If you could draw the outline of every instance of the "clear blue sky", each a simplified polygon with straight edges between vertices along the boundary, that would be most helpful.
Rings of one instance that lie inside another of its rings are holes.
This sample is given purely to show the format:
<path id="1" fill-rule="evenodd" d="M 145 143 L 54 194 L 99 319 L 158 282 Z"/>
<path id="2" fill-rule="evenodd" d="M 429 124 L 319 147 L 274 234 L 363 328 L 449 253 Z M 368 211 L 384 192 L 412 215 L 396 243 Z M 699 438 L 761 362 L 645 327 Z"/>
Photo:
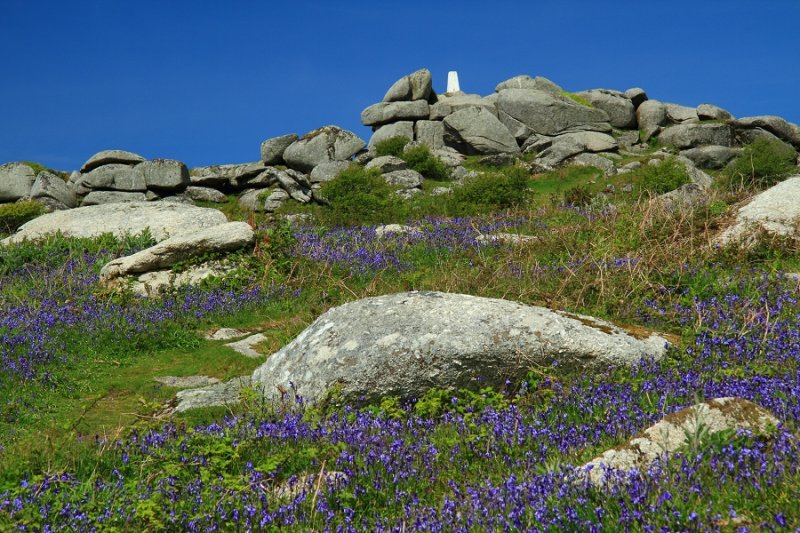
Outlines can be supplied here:
<path id="1" fill-rule="evenodd" d="M 178 158 L 193 166 L 258 160 L 261 140 L 289 132 L 303 133 L 330 123 L 352 130 L 367 140 L 371 132 L 359 123 L 361 109 L 379 100 L 395 79 L 424 66 L 433 72 L 435 90 L 444 91 L 448 70 L 457 70 L 464 91 L 489 95 L 498 82 L 518 74 L 545 75 L 568 90 L 643 87 L 652 98 L 694 106 L 709 101 L 739 116 L 775 114 L 800 123 L 800 0 L 655 1 L 617 2 L 583 1 L 363 1 L 227 2 L 149 1 L 33 1 L 3 0 L 0 24 L 0 162 L 30 160 L 63 170 L 75 169 L 94 152 L 109 148 L 129 149 L 149 158 Z"/>

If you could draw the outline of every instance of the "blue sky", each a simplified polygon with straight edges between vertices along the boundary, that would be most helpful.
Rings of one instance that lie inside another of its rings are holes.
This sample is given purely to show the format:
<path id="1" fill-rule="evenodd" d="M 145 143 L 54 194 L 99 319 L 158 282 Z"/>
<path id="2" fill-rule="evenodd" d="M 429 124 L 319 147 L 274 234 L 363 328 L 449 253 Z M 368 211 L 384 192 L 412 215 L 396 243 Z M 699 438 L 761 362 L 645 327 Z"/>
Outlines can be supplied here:
<path id="1" fill-rule="evenodd" d="M 689 105 L 714 102 L 738 116 L 774 114 L 800 124 L 800 0 L 729 1 L 546 1 L 373 2 L 359 1 L 231 2 L 145 1 L 68 2 L 3 0 L 0 21 L 0 162 L 30 160 L 63 170 L 77 169 L 92 153 L 109 148 L 128 149 L 149 158 L 162 157 L 184 160 L 189 166 L 255 161 L 263 139 L 291 132 L 302 133 L 332 123 L 368 138 L 371 132 L 358 119 L 363 108 L 379 100 L 394 80 L 423 66 L 433 71 L 435 90 L 444 91 L 448 70 L 458 70 L 463 91 L 489 95 L 497 83 L 518 74 L 544 75 L 568 90 L 643 87 L 652 98 Z"/>

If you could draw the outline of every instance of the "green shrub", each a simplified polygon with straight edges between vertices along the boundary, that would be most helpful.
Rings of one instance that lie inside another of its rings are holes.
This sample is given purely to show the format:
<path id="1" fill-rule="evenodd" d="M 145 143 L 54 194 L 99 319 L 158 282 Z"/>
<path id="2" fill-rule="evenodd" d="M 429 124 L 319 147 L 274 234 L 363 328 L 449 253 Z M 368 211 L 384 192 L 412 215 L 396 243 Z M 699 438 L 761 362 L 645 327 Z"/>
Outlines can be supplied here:
<path id="1" fill-rule="evenodd" d="M 583 185 L 577 185 L 563 193 L 563 205 L 584 207 L 590 205 L 592 202 L 593 196 L 587 187 Z"/>
<path id="2" fill-rule="evenodd" d="M 325 224 L 335 225 L 368 224 L 385 222 L 399 217 L 402 210 L 401 199 L 394 194 L 394 188 L 385 182 L 377 169 L 366 170 L 358 164 L 353 164 L 347 169 L 340 173 L 337 178 L 325 183 L 321 190 L 323 196 L 330 206 L 322 211 L 320 217 Z"/>
<path id="3" fill-rule="evenodd" d="M 431 153 L 427 146 L 421 145 L 402 152 L 399 157 L 405 161 L 411 169 L 417 171 L 427 179 L 442 181 L 450 179 L 450 170 L 442 161 Z"/>
<path id="4" fill-rule="evenodd" d="M 395 136 L 383 140 L 376 143 L 374 148 L 377 156 L 384 156 L 388 155 L 400 157 L 405 147 L 411 140 L 404 136 Z"/>
<path id="5" fill-rule="evenodd" d="M 464 185 L 454 189 L 451 199 L 454 205 L 455 211 L 483 211 L 497 208 L 504 209 L 520 205 L 525 202 L 529 194 L 528 183 L 530 174 L 522 167 L 509 167 L 504 169 L 492 172 L 485 172 L 475 177 L 466 179 Z"/>
<path id="6" fill-rule="evenodd" d="M 10 234 L 14 232 L 22 225 L 26 222 L 35 218 L 45 213 L 44 207 L 40 204 L 34 201 L 24 201 L 11 204 L 0 205 L 0 233 Z"/>
<path id="7" fill-rule="evenodd" d="M 651 163 L 643 166 L 639 173 L 640 180 L 639 185 L 640 191 L 656 194 L 663 194 L 676 189 L 685 184 L 689 183 L 690 179 L 685 166 L 679 161 L 672 156 L 663 160 L 659 163 Z"/>
<path id="8" fill-rule="evenodd" d="M 726 176 L 730 185 L 761 189 L 769 187 L 786 178 L 796 170 L 795 163 L 796 153 L 791 147 L 779 141 L 764 139 L 758 139 L 744 148 L 742 152 L 731 164 L 726 171 Z"/>

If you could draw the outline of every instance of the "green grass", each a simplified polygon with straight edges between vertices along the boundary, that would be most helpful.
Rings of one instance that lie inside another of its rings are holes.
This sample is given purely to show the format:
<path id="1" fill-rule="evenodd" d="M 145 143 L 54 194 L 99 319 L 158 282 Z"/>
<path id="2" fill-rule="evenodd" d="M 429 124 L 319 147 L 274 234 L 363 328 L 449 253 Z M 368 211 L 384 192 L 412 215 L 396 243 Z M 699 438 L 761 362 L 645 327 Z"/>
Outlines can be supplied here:
<path id="1" fill-rule="evenodd" d="M 588 107 L 593 107 L 591 102 L 580 96 L 570 92 L 561 89 L 560 94 L 569 98 L 579 104 Z"/>

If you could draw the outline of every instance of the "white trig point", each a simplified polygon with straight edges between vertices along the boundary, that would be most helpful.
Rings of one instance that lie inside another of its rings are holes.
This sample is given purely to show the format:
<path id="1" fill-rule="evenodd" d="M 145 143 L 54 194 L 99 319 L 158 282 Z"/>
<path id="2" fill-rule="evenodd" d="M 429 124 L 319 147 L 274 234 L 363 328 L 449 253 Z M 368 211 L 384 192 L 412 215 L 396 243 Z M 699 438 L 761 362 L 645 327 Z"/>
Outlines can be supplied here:
<path id="1" fill-rule="evenodd" d="M 447 88 L 446 93 L 452 93 L 458 92 L 460 91 L 458 75 L 457 71 L 449 71 L 448 74 Z"/>

